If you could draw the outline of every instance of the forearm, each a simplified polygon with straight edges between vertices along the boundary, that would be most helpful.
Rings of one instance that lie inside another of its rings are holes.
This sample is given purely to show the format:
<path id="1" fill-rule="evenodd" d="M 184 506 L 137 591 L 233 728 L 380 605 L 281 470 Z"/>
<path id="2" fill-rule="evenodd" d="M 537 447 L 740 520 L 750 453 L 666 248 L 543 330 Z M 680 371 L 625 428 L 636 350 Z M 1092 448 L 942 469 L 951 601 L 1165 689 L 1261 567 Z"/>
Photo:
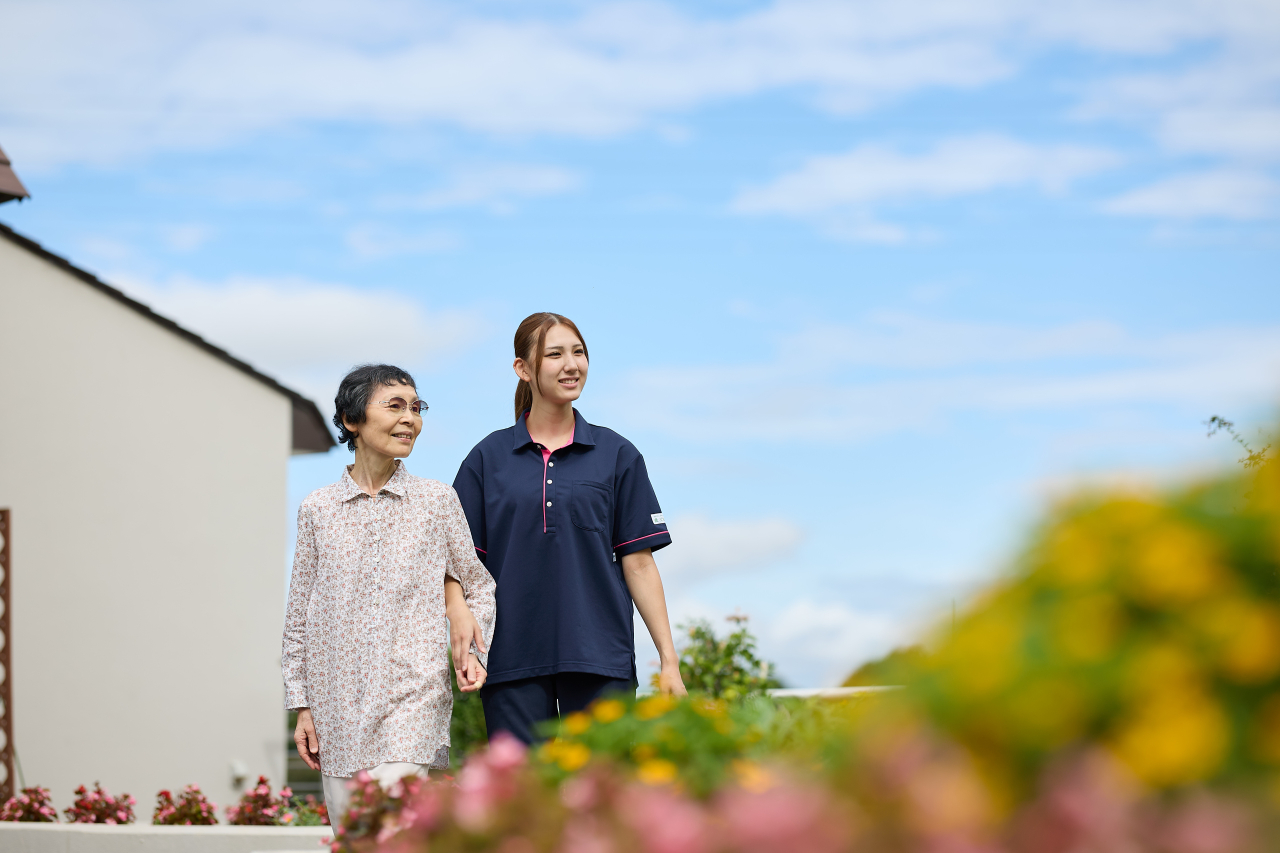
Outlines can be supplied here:
<path id="1" fill-rule="evenodd" d="M 649 632 L 659 654 L 661 666 L 666 667 L 678 664 L 678 658 L 673 641 L 661 577 L 650 550 L 646 549 L 622 557 L 624 577 L 632 598 Z"/>
<path id="2" fill-rule="evenodd" d="M 456 613 L 460 613 L 462 609 L 468 609 L 463 589 L 459 581 L 451 576 L 446 575 L 444 582 L 445 608 L 446 616 L 452 619 Z"/>

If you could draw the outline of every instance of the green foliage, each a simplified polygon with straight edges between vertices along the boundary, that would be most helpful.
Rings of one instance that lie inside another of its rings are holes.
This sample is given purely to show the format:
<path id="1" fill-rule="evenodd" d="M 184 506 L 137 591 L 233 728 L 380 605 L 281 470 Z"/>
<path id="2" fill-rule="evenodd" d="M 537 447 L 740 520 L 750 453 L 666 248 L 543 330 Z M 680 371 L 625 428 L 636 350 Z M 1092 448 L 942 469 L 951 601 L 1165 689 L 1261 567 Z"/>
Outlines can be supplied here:
<path id="1" fill-rule="evenodd" d="M 709 622 L 699 620 L 679 626 L 688 639 L 681 645 L 679 664 L 682 678 L 688 691 L 705 694 L 716 699 L 735 700 L 781 686 L 781 682 L 772 676 L 773 666 L 769 662 L 760 660 L 755 653 L 755 638 L 746 627 L 748 616 L 736 614 L 725 619 L 736 624 L 736 629 L 723 641 L 716 636 Z"/>
<path id="2" fill-rule="evenodd" d="M 450 765 L 457 768 L 471 752 L 487 744 L 488 739 L 482 704 L 479 693 L 462 693 L 454 680 L 452 687 L 453 699 L 453 708 L 450 726 Z"/>
<path id="3" fill-rule="evenodd" d="M 918 672 L 926 662 L 926 652 L 922 646 L 914 645 L 895 649 L 883 657 L 863 664 L 846 679 L 842 685 L 847 687 L 862 686 L 891 686 L 909 684 L 913 679 L 913 673 Z"/>
<path id="4" fill-rule="evenodd" d="M 308 795 L 303 798 L 295 797 L 292 801 L 292 818 L 287 823 L 291 826 L 318 826 L 329 825 L 327 806 L 323 800 L 312 795 Z"/>
<path id="5" fill-rule="evenodd" d="M 1261 450 L 1255 451 L 1235 429 L 1233 423 L 1216 415 L 1204 423 L 1208 428 L 1207 436 L 1212 436 L 1219 431 L 1224 432 L 1245 451 L 1245 456 L 1238 460 L 1246 469 L 1257 468 L 1264 464 L 1272 445 L 1269 443 L 1263 446 Z"/>
<path id="6" fill-rule="evenodd" d="M 557 737 L 537 747 L 536 761 L 547 778 L 556 782 L 575 774 L 590 763 L 604 759 L 630 768 L 645 785 L 660 785 L 678 781 L 684 790 L 703 797 L 752 768 L 755 761 L 790 755 L 803 765 L 830 764 L 844 752 L 842 735 L 871 700 L 864 698 L 840 701 L 787 699 L 778 701 L 760 694 L 732 702 L 703 695 L 683 700 L 660 694 L 637 699 L 600 699 L 586 711 L 567 715 L 560 723 Z"/>

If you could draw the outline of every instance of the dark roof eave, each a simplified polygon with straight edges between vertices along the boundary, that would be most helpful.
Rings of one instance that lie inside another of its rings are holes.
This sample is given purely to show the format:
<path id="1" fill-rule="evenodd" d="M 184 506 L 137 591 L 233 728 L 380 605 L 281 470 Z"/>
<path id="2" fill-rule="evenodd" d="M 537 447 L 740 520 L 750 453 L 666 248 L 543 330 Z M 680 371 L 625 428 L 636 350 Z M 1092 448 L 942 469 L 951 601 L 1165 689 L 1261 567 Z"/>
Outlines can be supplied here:
<path id="1" fill-rule="evenodd" d="M 29 198 L 30 196 L 23 184 L 11 167 L 11 163 L 1 148 L 0 151 L 0 204 L 13 200 Z"/>
<path id="2" fill-rule="evenodd" d="M 128 307 L 210 354 L 289 398 L 292 403 L 292 448 L 294 454 L 325 452 L 336 445 L 323 416 L 314 402 L 257 370 L 201 337 L 153 311 L 147 306 L 129 297 L 119 290 L 103 282 L 91 273 L 77 267 L 65 259 L 43 248 L 40 244 L 19 234 L 0 222 L 0 235 Z"/>

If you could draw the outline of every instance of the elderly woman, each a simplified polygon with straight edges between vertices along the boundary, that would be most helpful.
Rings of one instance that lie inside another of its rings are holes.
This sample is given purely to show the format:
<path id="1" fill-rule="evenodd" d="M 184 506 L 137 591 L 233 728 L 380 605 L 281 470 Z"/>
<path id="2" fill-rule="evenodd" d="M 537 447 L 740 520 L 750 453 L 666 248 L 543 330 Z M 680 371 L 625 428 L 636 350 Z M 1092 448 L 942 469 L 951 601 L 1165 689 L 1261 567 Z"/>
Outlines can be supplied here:
<path id="1" fill-rule="evenodd" d="M 461 689 L 476 691 L 486 678 L 481 663 L 495 624 L 495 581 L 476 556 L 468 524 L 455 491 L 446 484 L 409 475 L 402 460 L 412 452 L 427 406 L 418 397 L 412 376 L 390 365 L 364 365 L 353 370 L 342 380 L 336 397 L 334 422 L 355 458 L 336 483 L 309 494 L 299 509 L 297 542 L 284 629 L 282 664 L 287 708 L 299 710 L 295 739 L 302 760 L 322 774 L 325 800 L 335 823 L 347 807 L 347 779 L 364 770 L 386 785 L 406 775 L 448 766 L 452 697 L 445 613 L 445 576 L 458 581 L 467 606 L 483 630 L 456 672 Z"/>

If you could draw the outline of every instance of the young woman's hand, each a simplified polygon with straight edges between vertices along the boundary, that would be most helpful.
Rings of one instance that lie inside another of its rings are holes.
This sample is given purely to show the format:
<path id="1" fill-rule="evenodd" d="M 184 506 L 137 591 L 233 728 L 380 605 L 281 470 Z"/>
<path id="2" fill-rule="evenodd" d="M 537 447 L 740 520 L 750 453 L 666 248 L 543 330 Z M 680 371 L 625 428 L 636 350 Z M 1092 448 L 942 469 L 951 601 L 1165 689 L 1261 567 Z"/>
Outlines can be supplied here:
<path id="1" fill-rule="evenodd" d="M 319 759 L 319 744 L 314 725 L 312 714 L 309 708 L 298 709 L 294 738 L 299 755 L 311 769 L 319 771 L 321 767 Z"/>
<path id="2" fill-rule="evenodd" d="M 658 693 L 680 697 L 687 696 L 687 690 L 683 682 L 678 663 L 663 666 L 659 672 L 658 681 Z"/>
<path id="3" fill-rule="evenodd" d="M 662 662 L 658 683 L 659 693 L 677 696 L 688 695 L 679 671 L 678 658 L 672 639 L 662 582 L 650 548 L 622 556 L 621 560 L 625 581 L 637 608 L 649 631 Z"/>

